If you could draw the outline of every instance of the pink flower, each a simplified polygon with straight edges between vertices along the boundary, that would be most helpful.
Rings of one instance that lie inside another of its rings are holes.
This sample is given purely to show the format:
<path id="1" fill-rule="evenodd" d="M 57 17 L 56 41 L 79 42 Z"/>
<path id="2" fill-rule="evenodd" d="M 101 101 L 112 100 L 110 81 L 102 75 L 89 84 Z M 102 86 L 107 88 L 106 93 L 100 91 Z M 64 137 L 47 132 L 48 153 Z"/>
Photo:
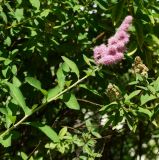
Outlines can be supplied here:
<path id="1" fill-rule="evenodd" d="M 118 40 L 121 41 L 125 44 L 127 44 L 129 41 L 129 34 L 126 32 L 124 31 L 120 31 L 115 34 L 115 35 Z"/>
<path id="2" fill-rule="evenodd" d="M 121 61 L 124 57 L 124 54 L 122 52 L 118 52 L 115 57 L 116 61 L 116 63 Z"/>
<path id="3" fill-rule="evenodd" d="M 100 65 L 101 64 L 109 65 L 116 64 L 118 62 L 120 62 L 124 57 L 123 53 L 119 53 L 121 52 L 117 53 L 114 55 L 105 55 L 98 61 Z"/>
<path id="4" fill-rule="evenodd" d="M 128 24 L 125 24 L 121 25 L 118 29 L 118 31 L 123 31 L 127 32 L 130 25 Z"/>
<path id="5" fill-rule="evenodd" d="M 129 38 L 128 29 L 130 26 L 132 22 L 132 16 L 127 16 L 123 21 L 121 25 L 119 27 L 117 31 L 114 36 L 110 37 L 108 40 L 108 45 L 102 44 L 100 46 L 96 46 L 94 49 L 94 58 L 96 63 L 99 64 L 110 65 L 115 64 L 121 61 L 124 57 L 124 53 L 126 49 L 126 45 L 129 41 Z"/>
<path id="6" fill-rule="evenodd" d="M 105 44 L 101 44 L 100 46 L 96 46 L 93 51 L 94 51 L 94 58 L 96 63 L 98 63 L 98 61 L 106 52 L 107 48 Z"/>
<path id="7" fill-rule="evenodd" d="M 108 40 L 108 45 L 115 45 L 117 43 L 117 39 L 113 36 L 114 37 L 110 37 Z"/>
<path id="8" fill-rule="evenodd" d="M 126 17 L 125 18 L 123 22 L 123 23 L 130 24 L 132 23 L 133 17 L 130 15 Z"/>
<path id="9" fill-rule="evenodd" d="M 130 25 L 131 25 L 133 18 L 132 16 L 127 16 L 119 27 L 118 30 L 119 31 L 121 31 L 122 30 L 127 32 Z"/>
<path id="10" fill-rule="evenodd" d="M 110 55 L 115 55 L 117 51 L 115 46 L 108 46 L 107 49 L 107 54 Z"/>
<path id="11" fill-rule="evenodd" d="M 124 52 L 126 49 L 125 44 L 121 41 L 120 41 L 115 45 L 117 52 L 119 52 L 124 53 Z"/>

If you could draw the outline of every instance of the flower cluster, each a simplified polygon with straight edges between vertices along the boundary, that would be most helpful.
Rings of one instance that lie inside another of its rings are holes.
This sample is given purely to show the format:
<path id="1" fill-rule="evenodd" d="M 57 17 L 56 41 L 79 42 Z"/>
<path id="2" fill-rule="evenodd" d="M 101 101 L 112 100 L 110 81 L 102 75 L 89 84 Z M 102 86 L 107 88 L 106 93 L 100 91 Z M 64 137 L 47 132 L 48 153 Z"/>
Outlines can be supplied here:
<path id="1" fill-rule="evenodd" d="M 149 69 L 145 66 L 147 65 L 143 64 L 143 62 L 139 56 L 135 57 L 135 60 L 133 64 L 132 65 L 132 69 L 130 71 L 134 74 L 138 73 L 139 74 L 144 77 L 147 77 L 148 75 L 148 73 Z"/>
<path id="2" fill-rule="evenodd" d="M 114 64 L 122 60 L 124 56 L 124 54 L 126 47 L 125 47 L 126 45 L 129 41 L 129 36 L 128 31 L 130 24 L 131 26 L 132 20 L 132 16 L 127 16 L 117 30 L 117 31 L 114 36 L 113 36 L 108 39 L 108 43 L 107 45 L 103 44 L 99 45 L 101 46 L 96 46 L 94 49 L 94 58 L 96 63 L 99 64 L 109 65 Z"/>

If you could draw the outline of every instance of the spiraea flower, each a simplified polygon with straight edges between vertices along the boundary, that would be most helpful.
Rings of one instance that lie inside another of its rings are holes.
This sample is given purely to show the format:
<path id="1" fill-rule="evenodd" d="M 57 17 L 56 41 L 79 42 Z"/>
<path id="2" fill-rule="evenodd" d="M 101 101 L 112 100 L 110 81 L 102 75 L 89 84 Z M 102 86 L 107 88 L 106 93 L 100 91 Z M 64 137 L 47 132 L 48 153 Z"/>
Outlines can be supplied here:
<path id="1" fill-rule="evenodd" d="M 103 44 L 99 46 L 96 46 L 93 51 L 94 51 L 94 57 L 96 64 L 100 64 L 109 65 L 115 64 L 121 61 L 124 57 L 124 53 L 126 49 L 126 45 L 129 41 L 129 35 L 128 30 L 132 22 L 132 16 L 127 16 L 123 21 L 122 23 L 117 30 L 117 31 L 114 36 L 113 36 L 108 39 L 108 43 L 107 45 Z"/>

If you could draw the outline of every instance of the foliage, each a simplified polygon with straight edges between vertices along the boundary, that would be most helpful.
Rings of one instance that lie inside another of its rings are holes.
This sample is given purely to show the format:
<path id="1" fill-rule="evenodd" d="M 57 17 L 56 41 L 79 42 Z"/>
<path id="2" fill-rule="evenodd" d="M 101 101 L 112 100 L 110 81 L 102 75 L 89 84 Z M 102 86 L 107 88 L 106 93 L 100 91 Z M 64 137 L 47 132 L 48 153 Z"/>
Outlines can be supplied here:
<path id="1" fill-rule="evenodd" d="M 115 159 L 120 159 L 124 160 L 141 158 L 155 160 L 158 158 L 159 119 L 159 103 L 158 99 L 159 95 L 159 32 L 158 28 L 159 24 L 159 2 L 156 0 L 147 1 L 149 0 L 84 0 L 65 0 L 61 1 L 55 0 L 35 0 L 23 1 L 1 0 L 0 3 L 0 43 L 1 41 L 0 53 L 0 158 L 5 160 L 20 159 L 24 160 L 63 159 L 72 160 Z M 107 39 L 112 36 L 127 14 L 134 16 L 133 25 L 130 30 L 131 37 L 125 53 L 125 57 L 122 62 L 112 66 L 97 66 L 94 62 L 92 54 L 93 47 L 102 43 L 107 43 Z M 134 62 L 136 56 L 140 56 L 143 61 L 138 64 Z"/>

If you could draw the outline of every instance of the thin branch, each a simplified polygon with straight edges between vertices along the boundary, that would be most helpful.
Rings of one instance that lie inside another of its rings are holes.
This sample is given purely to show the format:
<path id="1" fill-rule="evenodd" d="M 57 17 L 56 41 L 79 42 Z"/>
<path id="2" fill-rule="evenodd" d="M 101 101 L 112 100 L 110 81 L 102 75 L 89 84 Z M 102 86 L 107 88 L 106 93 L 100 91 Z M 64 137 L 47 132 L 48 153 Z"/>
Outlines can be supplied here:
<path id="1" fill-rule="evenodd" d="M 103 107 L 103 105 L 97 103 L 84 99 L 77 98 L 79 99 L 76 100 L 83 102 L 91 104 L 97 106 Z"/>
<path id="2" fill-rule="evenodd" d="M 33 150 L 29 155 L 27 159 L 28 160 L 29 160 L 29 159 L 34 153 L 37 149 L 41 143 L 41 141 L 39 141 L 39 142 Z"/>

